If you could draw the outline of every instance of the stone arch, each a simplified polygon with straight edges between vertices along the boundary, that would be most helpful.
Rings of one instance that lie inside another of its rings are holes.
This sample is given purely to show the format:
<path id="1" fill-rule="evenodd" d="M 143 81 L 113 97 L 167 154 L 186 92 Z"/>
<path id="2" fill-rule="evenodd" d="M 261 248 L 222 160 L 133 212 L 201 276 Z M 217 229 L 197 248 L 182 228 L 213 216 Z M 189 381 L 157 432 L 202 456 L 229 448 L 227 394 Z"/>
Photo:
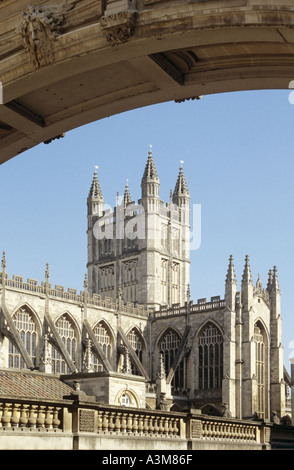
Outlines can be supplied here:
<path id="1" fill-rule="evenodd" d="M 196 362 L 196 388 L 201 390 L 214 389 L 219 389 L 222 387 L 223 369 L 223 350 L 224 336 L 222 331 L 217 323 L 209 319 L 202 324 L 202 325 L 199 329 L 196 336 L 196 355 L 197 353 Z"/>
<path id="2" fill-rule="evenodd" d="M 39 317 L 33 308 L 26 302 L 15 308 L 11 316 L 24 347 L 31 358 L 32 361 L 35 366 L 38 364 L 39 356 L 38 348 L 41 331 L 41 327 Z M 26 365 L 21 353 L 12 338 L 7 338 L 8 352 L 8 367 L 19 369 L 27 369 Z"/>
<path id="3" fill-rule="evenodd" d="M 116 348 L 115 337 L 111 327 L 108 322 L 104 319 L 100 319 L 93 325 L 92 329 L 95 336 L 99 344 L 100 345 L 105 356 L 110 362 L 113 362 L 113 356 L 114 358 Z M 94 370 L 101 373 L 104 369 L 101 359 L 96 355 L 98 354 L 93 353 L 92 358 Z"/>
<path id="4" fill-rule="evenodd" d="M 115 401 L 115 405 L 124 406 L 126 406 L 138 408 L 140 407 L 140 401 L 138 396 L 132 389 L 124 388 L 120 390 L 116 396 Z"/>
<path id="5" fill-rule="evenodd" d="M 80 336 L 80 330 L 73 316 L 67 311 L 65 311 L 57 317 L 54 321 L 54 325 L 61 340 L 63 342 L 68 354 L 73 362 L 79 364 Z M 51 351 L 52 373 L 70 373 L 70 369 L 58 347 L 51 343 Z"/>
<path id="6" fill-rule="evenodd" d="M 158 365 L 159 367 L 164 366 L 165 374 L 167 376 L 173 365 L 178 350 L 182 339 L 182 336 L 174 327 L 168 326 L 160 335 L 157 342 L 157 349 L 156 347 Z M 186 384 L 186 357 L 184 357 L 179 364 L 174 373 L 173 378 L 171 382 L 173 393 L 177 393 L 185 388 Z"/>

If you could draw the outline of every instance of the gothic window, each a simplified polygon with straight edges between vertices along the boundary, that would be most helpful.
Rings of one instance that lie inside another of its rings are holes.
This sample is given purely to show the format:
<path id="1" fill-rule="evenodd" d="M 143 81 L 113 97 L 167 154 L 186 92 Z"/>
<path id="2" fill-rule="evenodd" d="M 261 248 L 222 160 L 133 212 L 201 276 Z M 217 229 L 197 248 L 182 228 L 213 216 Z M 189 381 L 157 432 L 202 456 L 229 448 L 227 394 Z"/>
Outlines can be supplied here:
<path id="1" fill-rule="evenodd" d="M 77 341 L 75 331 L 73 324 L 71 320 L 67 314 L 65 314 L 57 321 L 56 326 L 59 335 L 64 345 L 72 360 L 75 361 L 76 347 Z M 52 369 L 52 373 L 61 374 L 67 374 L 71 372 L 64 358 L 60 352 L 52 345 L 51 347 Z"/>
<path id="2" fill-rule="evenodd" d="M 12 318 L 17 329 L 19 333 L 21 339 L 24 345 L 34 364 L 35 364 L 36 360 L 36 344 L 37 338 L 36 325 L 34 317 L 27 307 L 22 307 L 16 312 Z M 8 363 L 10 368 L 26 369 L 26 365 L 19 351 L 13 343 L 9 339 L 8 356 Z"/>
<path id="3" fill-rule="evenodd" d="M 172 232 L 172 247 L 174 251 L 179 252 L 180 242 L 180 233 L 178 229 L 173 229 Z"/>
<path id="4" fill-rule="evenodd" d="M 110 266 L 106 266 L 99 268 L 98 281 L 99 289 L 101 293 L 105 293 L 106 296 L 112 296 L 114 288 L 114 266 L 112 265 L 108 265 Z"/>
<path id="5" fill-rule="evenodd" d="M 167 304 L 168 302 L 168 262 L 166 259 L 162 259 L 161 264 L 161 288 L 162 304 Z"/>
<path id="6" fill-rule="evenodd" d="M 177 263 L 173 263 L 172 268 L 172 303 L 174 304 L 179 303 L 179 264 Z"/>
<path id="7" fill-rule="evenodd" d="M 93 330 L 98 342 L 99 343 L 106 358 L 109 360 L 111 359 L 111 337 L 110 333 L 108 329 L 102 321 L 95 326 Z M 93 355 L 93 362 L 94 370 L 97 372 L 101 372 L 105 369 L 100 359 L 94 354 Z"/>
<path id="8" fill-rule="evenodd" d="M 199 379 L 199 389 L 211 389 L 220 388 L 222 384 L 223 372 L 223 338 L 219 329 L 213 323 L 209 323 L 201 330 L 198 341 L 198 355 L 199 371 L 198 375 Z"/>
<path id="9" fill-rule="evenodd" d="M 181 337 L 172 329 L 169 329 L 164 335 L 161 340 L 159 345 L 161 353 L 162 353 L 166 376 L 167 376 L 172 366 L 174 361 L 181 341 Z M 185 387 L 186 358 L 184 358 L 180 363 L 176 370 L 171 384 L 173 388 L 173 390 L 178 389 L 184 389 Z"/>
<path id="10" fill-rule="evenodd" d="M 256 323 L 254 327 L 254 335 L 256 364 L 256 369 L 257 391 L 257 401 L 256 399 L 257 407 L 257 412 L 260 417 L 263 418 L 265 417 L 265 361 L 266 357 L 265 338 L 264 331 L 260 324 Z"/>
<path id="11" fill-rule="evenodd" d="M 137 277 L 137 259 L 131 260 L 123 263 L 123 297 L 124 301 L 129 302 L 135 302 L 137 299 L 138 280 Z"/>
<path id="12" fill-rule="evenodd" d="M 166 225 L 162 225 L 161 228 L 161 244 L 163 248 L 167 248 L 167 227 Z"/>
<path id="13" fill-rule="evenodd" d="M 128 333 L 127 338 L 129 341 L 137 356 L 141 363 L 142 363 L 143 355 L 143 344 L 142 339 L 135 328 L 134 328 Z M 139 373 L 134 365 L 132 363 L 132 374 L 135 375 L 139 375 Z"/>

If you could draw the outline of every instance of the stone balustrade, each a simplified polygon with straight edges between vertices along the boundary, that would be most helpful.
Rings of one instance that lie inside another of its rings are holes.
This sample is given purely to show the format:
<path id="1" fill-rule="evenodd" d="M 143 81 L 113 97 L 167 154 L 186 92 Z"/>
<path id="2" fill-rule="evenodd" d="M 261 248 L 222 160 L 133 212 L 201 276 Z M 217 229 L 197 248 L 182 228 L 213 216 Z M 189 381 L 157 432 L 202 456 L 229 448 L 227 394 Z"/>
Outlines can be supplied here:
<path id="1" fill-rule="evenodd" d="M 102 410 L 98 412 L 98 419 L 97 434 L 117 434 L 145 436 L 154 437 L 178 438 L 181 436 L 181 432 L 180 418 L 152 413 L 145 413 L 127 410 L 125 411 L 110 411 Z"/>
<path id="2" fill-rule="evenodd" d="M 55 432 L 58 431 L 62 431 L 62 424 L 61 413 L 62 407 L 53 405 L 29 403 L 21 403 L 10 401 L 2 401 L 0 403 L 0 431 L 17 430 L 22 431 L 27 430 L 31 431 L 36 430 L 43 430 Z"/>
<path id="3" fill-rule="evenodd" d="M 222 448 L 251 449 L 290 448 L 294 448 L 294 427 L 288 426 L 279 426 L 259 421 L 244 420 L 195 414 L 131 408 L 109 405 L 104 405 L 100 403 L 80 401 L 76 398 L 72 399 L 68 397 L 64 400 L 55 403 L 47 400 L 12 399 L 0 397 L 0 447 L 9 441 L 11 448 L 18 449 L 18 437 L 22 436 L 26 439 L 31 436 L 30 441 L 24 441 L 35 448 L 35 435 L 42 436 L 42 444 L 38 440 L 40 448 L 46 448 L 46 436 L 56 436 L 53 446 L 58 450 L 61 440 L 66 439 L 68 448 L 77 448 L 77 442 L 86 442 L 95 447 L 102 445 L 105 439 L 109 445 L 115 446 L 117 442 L 152 442 L 161 443 L 162 449 L 166 449 L 166 444 L 174 449 L 185 449 Z"/>

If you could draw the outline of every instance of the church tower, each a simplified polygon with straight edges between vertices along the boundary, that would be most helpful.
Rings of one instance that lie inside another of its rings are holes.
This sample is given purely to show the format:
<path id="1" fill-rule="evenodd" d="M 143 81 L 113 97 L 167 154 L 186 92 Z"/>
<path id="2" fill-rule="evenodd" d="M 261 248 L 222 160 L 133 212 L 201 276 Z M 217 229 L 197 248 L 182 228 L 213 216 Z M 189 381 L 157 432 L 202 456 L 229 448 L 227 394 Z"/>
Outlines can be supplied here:
<path id="1" fill-rule="evenodd" d="M 182 164 L 180 168 L 174 191 L 170 196 L 170 201 L 165 204 L 160 198 L 160 181 L 156 168 L 151 145 L 141 181 L 141 197 L 137 203 L 132 200 L 128 183 L 121 201 L 117 197 L 117 204 L 113 211 L 103 209 L 104 202 L 96 171 L 88 198 L 88 264 L 89 292 L 116 299 L 120 296 L 124 302 L 132 302 L 158 309 L 161 305 L 184 304 L 189 283 L 190 258 L 189 253 L 190 227 L 190 197 Z"/>

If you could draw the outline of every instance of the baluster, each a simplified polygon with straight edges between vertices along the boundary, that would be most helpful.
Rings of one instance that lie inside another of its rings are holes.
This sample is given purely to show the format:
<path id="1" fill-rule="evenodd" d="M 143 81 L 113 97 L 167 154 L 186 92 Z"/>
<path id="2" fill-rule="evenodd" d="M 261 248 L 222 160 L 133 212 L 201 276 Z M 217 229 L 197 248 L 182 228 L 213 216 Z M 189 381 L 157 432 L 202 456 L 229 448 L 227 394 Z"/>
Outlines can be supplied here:
<path id="1" fill-rule="evenodd" d="M 150 416 L 149 425 L 149 433 L 152 434 L 154 433 L 154 416 Z"/>
<path id="2" fill-rule="evenodd" d="M 11 424 L 12 427 L 18 427 L 19 425 L 19 421 L 20 417 L 19 410 L 21 405 L 19 404 L 13 404 L 12 407 Z"/>
<path id="3" fill-rule="evenodd" d="M 53 427 L 53 408 L 52 406 L 48 406 L 46 409 L 45 416 L 45 428 L 48 429 L 52 429 Z"/>
<path id="4" fill-rule="evenodd" d="M 114 431 L 114 426 L 113 419 L 115 414 L 114 412 L 110 412 L 109 417 L 109 422 L 108 429 L 109 427 L 109 431 L 112 435 L 113 429 Z"/>
<path id="5" fill-rule="evenodd" d="M 173 432 L 175 436 L 177 436 L 179 432 L 178 425 L 178 419 L 176 418 L 174 419 L 174 423 Z"/>
<path id="6" fill-rule="evenodd" d="M 158 418 L 156 415 L 154 418 L 154 430 L 155 434 L 158 434 L 159 430 L 158 422 Z"/>
<path id="7" fill-rule="evenodd" d="M 28 420 L 28 411 L 29 405 L 23 404 L 21 410 L 19 423 L 21 428 L 23 428 L 27 426 Z"/>
<path id="8" fill-rule="evenodd" d="M 45 428 L 45 413 L 44 411 L 46 407 L 40 405 L 39 408 L 37 418 L 37 427 L 38 429 Z"/>
<path id="9" fill-rule="evenodd" d="M 163 417 L 160 417 L 159 420 L 159 433 L 162 434 L 163 434 L 164 430 L 163 423 Z"/>
<path id="10" fill-rule="evenodd" d="M 138 416 L 140 415 L 136 414 L 134 416 L 132 430 L 133 428 L 133 433 L 136 434 L 138 433 Z"/>
<path id="11" fill-rule="evenodd" d="M 167 417 L 165 417 L 164 422 L 164 432 L 165 436 L 168 436 L 169 432 L 169 418 Z"/>
<path id="12" fill-rule="evenodd" d="M 148 422 L 149 420 L 147 415 L 145 415 L 143 423 L 143 430 L 144 434 L 148 434 L 149 428 L 149 424 Z"/>
<path id="13" fill-rule="evenodd" d="M 102 432 L 102 424 L 103 420 L 102 419 L 103 413 L 102 411 L 98 411 L 97 424 L 97 432 L 98 434 Z"/>
<path id="14" fill-rule="evenodd" d="M 132 432 L 132 425 L 133 423 L 132 414 L 129 413 L 127 417 L 127 430 L 128 434 L 131 434 Z"/>
<path id="15" fill-rule="evenodd" d="M 126 432 L 126 427 L 127 427 L 126 423 L 126 419 L 127 413 L 122 413 L 121 426 L 121 432 L 124 433 Z"/>
<path id="16" fill-rule="evenodd" d="M 115 425 L 115 430 L 117 434 L 120 433 L 121 429 L 121 413 L 117 412 L 116 414 Z"/>
<path id="17" fill-rule="evenodd" d="M 2 422 L 3 427 L 7 428 L 11 427 L 11 423 L 10 422 L 11 416 L 10 412 L 11 408 L 11 404 L 7 403 L 5 403 L 3 408 L 3 412 L 1 420 Z"/>
<path id="18" fill-rule="evenodd" d="M 58 429 L 60 425 L 61 421 L 59 419 L 59 411 L 62 409 L 59 407 L 54 407 L 53 412 L 53 429 Z"/>
<path id="19" fill-rule="evenodd" d="M 107 433 L 108 431 L 108 416 L 109 412 L 105 411 L 103 412 L 102 429 L 104 433 Z"/>
<path id="20" fill-rule="evenodd" d="M 139 415 L 138 431 L 138 432 L 141 436 L 143 433 L 144 424 L 143 423 L 143 415 Z"/>
<path id="21" fill-rule="evenodd" d="M 36 413 L 37 405 L 32 405 L 30 406 L 28 422 L 29 426 L 30 429 L 34 428 L 36 424 Z"/>
<path id="22" fill-rule="evenodd" d="M 0 428 L 2 428 L 2 422 L 3 408 L 3 403 L 0 403 Z"/>
<path id="23" fill-rule="evenodd" d="M 168 433 L 170 437 L 173 437 L 174 432 L 173 431 L 173 424 L 174 418 L 170 418 L 169 421 L 169 431 Z"/>

